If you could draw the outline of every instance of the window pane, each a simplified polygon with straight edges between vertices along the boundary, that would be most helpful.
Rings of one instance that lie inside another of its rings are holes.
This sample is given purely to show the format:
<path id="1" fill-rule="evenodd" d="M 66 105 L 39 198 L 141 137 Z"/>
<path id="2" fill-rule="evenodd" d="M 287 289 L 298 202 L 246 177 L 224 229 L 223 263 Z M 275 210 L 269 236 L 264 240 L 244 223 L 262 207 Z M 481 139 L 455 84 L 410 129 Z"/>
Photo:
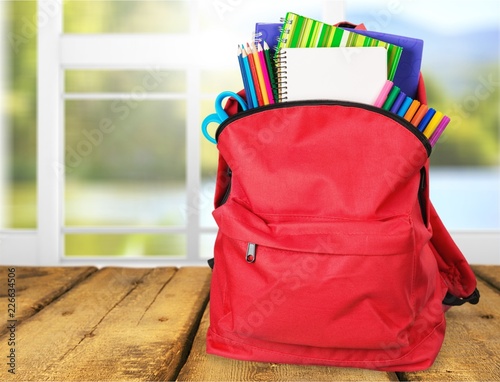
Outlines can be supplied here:
<path id="1" fill-rule="evenodd" d="M 201 76 L 201 90 L 202 94 L 217 94 L 222 91 L 229 90 L 237 92 L 242 89 L 243 89 L 243 85 L 240 72 L 238 69 L 238 62 L 235 55 L 235 70 L 227 71 L 202 71 Z M 213 101 L 212 103 L 212 109 L 213 107 Z"/>
<path id="2" fill-rule="evenodd" d="M 201 149 L 201 174 L 202 178 L 201 183 L 201 188 L 199 197 L 200 221 L 201 227 L 215 227 L 216 225 L 212 216 L 215 187 L 215 183 L 218 160 L 218 153 L 217 146 L 206 139 L 200 131 Z M 201 120 L 206 116 L 214 112 L 214 108 L 213 99 L 201 101 Z M 218 125 L 212 123 L 209 127 L 209 133 L 213 136 Z"/>
<path id="3" fill-rule="evenodd" d="M 145 92 L 167 92 L 180 93 L 186 91 L 186 78 L 185 71 L 167 71 L 154 68 L 148 71 L 136 70 L 65 70 L 65 85 L 66 93 L 111 92 L 122 92 L 136 94 L 141 94 Z"/>
<path id="4" fill-rule="evenodd" d="M 185 218 L 180 205 L 185 203 L 185 101 L 140 101 L 131 99 L 116 101 L 67 101 L 65 110 L 66 122 L 65 170 L 66 176 L 65 213 L 66 225 L 185 225 Z"/>
<path id="5" fill-rule="evenodd" d="M 185 235 L 179 234 L 129 234 L 125 235 L 113 234 L 67 234 L 65 237 L 65 256 L 132 256 L 136 257 L 151 256 L 186 256 L 186 239 Z"/>
<path id="6" fill-rule="evenodd" d="M 208 259 L 213 257 L 214 255 L 214 247 L 216 236 L 216 234 L 202 234 L 200 237 L 200 258 L 204 259 Z"/>
<path id="7" fill-rule="evenodd" d="M 130 0 L 124 1 L 110 0 L 106 1 L 98 0 L 64 0 L 64 33 L 186 33 L 189 29 L 189 2 L 178 0 Z"/>
<path id="8" fill-rule="evenodd" d="M 5 28 L 0 31 L 1 40 L 0 45 L 0 228 L 36 228 L 36 44 L 37 40 L 36 25 L 36 1 L 2 1 L 0 5 L 0 18 L 5 23 L 0 28 Z"/>

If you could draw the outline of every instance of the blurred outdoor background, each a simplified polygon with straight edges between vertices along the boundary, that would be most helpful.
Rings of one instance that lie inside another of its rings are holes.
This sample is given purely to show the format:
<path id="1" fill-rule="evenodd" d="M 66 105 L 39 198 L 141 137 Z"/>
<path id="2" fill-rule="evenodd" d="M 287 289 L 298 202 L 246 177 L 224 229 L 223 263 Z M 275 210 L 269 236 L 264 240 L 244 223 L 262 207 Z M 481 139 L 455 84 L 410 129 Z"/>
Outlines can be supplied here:
<path id="1" fill-rule="evenodd" d="M 182 70 L 100 70 L 94 68 L 66 70 L 64 74 L 64 133 L 65 137 L 64 224 L 68 227 L 105 226 L 164 226 L 181 227 L 185 225 L 186 185 L 186 72 Z M 369 29 L 424 39 L 423 69 L 429 104 L 451 117 L 451 123 L 435 147 L 431 157 L 431 198 L 449 229 L 458 230 L 500 230 L 499 177 L 499 80 L 500 2 L 496 0 L 466 1 L 375 1 L 345 0 L 345 19 L 354 23 L 364 23 Z M 0 229 L 37 229 L 36 175 L 37 135 L 36 79 L 37 52 L 36 27 L 36 1 L 1 1 L 4 33 L 8 39 L 4 44 L 1 61 L 4 71 L 4 104 L 3 129 L 0 133 L 0 202 Z M 188 1 L 96 1 L 64 1 L 63 32 L 74 34 L 110 33 L 155 33 L 182 34 L 194 29 L 201 32 L 229 35 L 234 32 L 234 53 L 242 35 L 252 38 L 252 24 L 258 21 L 276 22 L 290 10 L 315 18 L 321 18 L 321 1 L 297 2 L 268 1 L 269 9 L 254 6 L 252 1 L 204 1 L 198 18 L 193 20 Z M 186 249 L 186 234 L 175 232 L 171 234 L 66 234 L 65 254 L 69 256 L 142 254 L 147 255 L 182 255 Z M 216 229 L 211 214 L 217 155 L 215 146 L 201 138 L 201 188 L 199 192 L 200 227 L 214 229 L 202 235 L 201 256 L 209 257 Z M 205 70 L 200 73 L 200 120 L 213 111 L 213 98 L 222 90 L 239 90 L 242 86 L 235 53 L 233 70 Z M 170 94 L 165 99 L 127 100 L 95 96 L 99 94 L 129 93 L 146 78 L 151 78 L 149 93 Z M 102 139 L 93 132 L 99 125 L 113 131 Z M 231 17 L 220 18 L 221 11 Z"/>

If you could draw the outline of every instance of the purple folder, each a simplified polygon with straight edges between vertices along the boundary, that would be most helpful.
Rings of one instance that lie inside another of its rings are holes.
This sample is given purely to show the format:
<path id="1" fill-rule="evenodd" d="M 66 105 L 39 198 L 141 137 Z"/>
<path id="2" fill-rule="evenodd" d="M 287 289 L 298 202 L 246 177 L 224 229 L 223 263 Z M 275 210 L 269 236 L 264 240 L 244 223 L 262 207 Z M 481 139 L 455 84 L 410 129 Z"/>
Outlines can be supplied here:
<path id="1" fill-rule="evenodd" d="M 409 37 L 401 36 L 373 31 L 359 30 L 349 29 L 349 31 L 370 37 L 402 47 L 403 49 L 399 64 L 393 81 L 396 86 L 400 87 L 402 91 L 412 98 L 416 99 L 417 92 L 422 60 L 423 48 L 423 40 Z"/>

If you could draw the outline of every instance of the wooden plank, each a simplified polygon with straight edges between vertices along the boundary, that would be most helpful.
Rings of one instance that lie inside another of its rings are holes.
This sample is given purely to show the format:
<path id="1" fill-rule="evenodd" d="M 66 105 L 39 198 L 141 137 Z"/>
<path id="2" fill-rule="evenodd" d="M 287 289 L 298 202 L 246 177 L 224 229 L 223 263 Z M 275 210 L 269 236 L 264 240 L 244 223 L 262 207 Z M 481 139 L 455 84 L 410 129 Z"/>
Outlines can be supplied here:
<path id="1" fill-rule="evenodd" d="M 70 267 L 64 268 L 60 267 L 56 268 L 50 267 L 2 267 L 0 269 L 0 304 L 7 309 L 8 299 L 8 277 L 9 273 L 14 273 L 16 301 L 16 306 L 15 317 L 18 325 L 27 318 L 35 314 L 98 269 L 94 267 Z M 0 335 L 6 334 L 7 328 L 6 320 L 0 321 Z M 9 272 L 9 269 L 14 269 L 14 272 Z"/>
<path id="2" fill-rule="evenodd" d="M 434 364 L 429 370 L 416 373 L 405 373 L 400 376 L 403 380 L 410 381 L 500 381 L 500 296 L 499 291 L 479 279 L 477 284 L 481 294 L 481 299 L 478 305 L 467 304 L 459 307 L 455 307 L 447 312 L 447 329 L 444 344 Z"/>
<path id="3" fill-rule="evenodd" d="M 331 381 L 335 380 L 348 381 L 399 381 L 394 373 L 389 373 L 357 369 L 316 366 L 293 365 L 240 361 L 206 354 L 205 348 L 206 334 L 209 324 L 209 308 L 207 307 L 194 342 L 189 358 L 178 376 L 178 381 L 299 381 L 311 380 L 316 381 Z"/>
<path id="4" fill-rule="evenodd" d="M 473 270 L 477 277 L 478 277 L 495 287 L 498 290 L 500 290 L 500 266 L 477 265 L 472 266 Z"/>
<path id="5" fill-rule="evenodd" d="M 17 359 L 17 380 L 78 381 L 91 381 L 122 380 L 133 381 L 146 380 L 150 381 L 174 379 L 187 355 L 189 341 L 194 334 L 209 294 L 210 269 L 201 268 L 165 268 L 147 269 L 107 268 L 99 271 L 58 300 L 24 323 L 18 330 L 19 346 L 21 350 Z M 0 350 L 5 341 L 0 337 Z"/>

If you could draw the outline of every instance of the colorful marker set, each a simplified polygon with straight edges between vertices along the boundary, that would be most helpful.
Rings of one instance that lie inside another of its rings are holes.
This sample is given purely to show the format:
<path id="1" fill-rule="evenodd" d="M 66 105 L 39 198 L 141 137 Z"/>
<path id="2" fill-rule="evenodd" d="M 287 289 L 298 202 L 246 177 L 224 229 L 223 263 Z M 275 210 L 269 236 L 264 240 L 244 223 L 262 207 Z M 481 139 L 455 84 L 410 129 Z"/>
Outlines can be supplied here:
<path id="1" fill-rule="evenodd" d="M 270 53 L 269 47 L 265 41 L 263 47 L 259 42 L 256 47 L 254 43 L 238 46 L 238 58 L 245 91 L 247 95 L 247 101 L 249 108 L 253 108 L 266 105 L 273 104 L 278 100 L 277 95 L 276 80 L 273 62 Z"/>
<path id="2" fill-rule="evenodd" d="M 376 106 L 389 111 L 402 117 L 421 131 L 429 140 L 433 147 L 450 121 L 450 118 L 446 116 L 442 113 L 419 102 L 406 95 L 398 86 L 394 85 L 392 81 L 387 81 L 374 104 Z"/>

